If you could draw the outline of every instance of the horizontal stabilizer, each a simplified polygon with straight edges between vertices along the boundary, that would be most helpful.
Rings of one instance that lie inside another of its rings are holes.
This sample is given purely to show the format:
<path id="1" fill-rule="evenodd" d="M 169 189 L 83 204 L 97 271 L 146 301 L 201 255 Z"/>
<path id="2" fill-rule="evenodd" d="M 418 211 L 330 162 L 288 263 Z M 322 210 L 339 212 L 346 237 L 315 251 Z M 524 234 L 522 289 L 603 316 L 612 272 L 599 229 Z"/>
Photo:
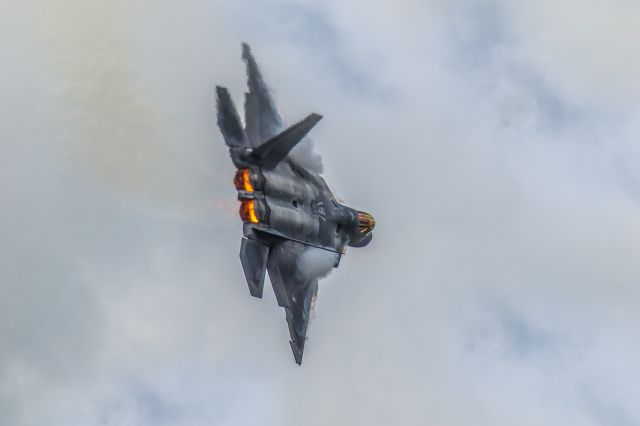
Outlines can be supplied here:
<path id="1" fill-rule="evenodd" d="M 258 298 L 262 297 L 269 247 L 257 241 L 243 237 L 241 245 L 240 256 L 242 265 L 251 295 Z"/>
<path id="2" fill-rule="evenodd" d="M 252 156 L 257 165 L 266 169 L 272 169 L 289 154 L 289 153 L 323 117 L 320 114 L 312 113 L 304 119 L 275 136 L 253 150 Z"/>
<path id="3" fill-rule="evenodd" d="M 218 124 L 226 143 L 230 147 L 244 148 L 249 146 L 240 118 L 233 102 L 227 89 L 223 87 L 216 86 L 217 104 L 217 114 Z"/>

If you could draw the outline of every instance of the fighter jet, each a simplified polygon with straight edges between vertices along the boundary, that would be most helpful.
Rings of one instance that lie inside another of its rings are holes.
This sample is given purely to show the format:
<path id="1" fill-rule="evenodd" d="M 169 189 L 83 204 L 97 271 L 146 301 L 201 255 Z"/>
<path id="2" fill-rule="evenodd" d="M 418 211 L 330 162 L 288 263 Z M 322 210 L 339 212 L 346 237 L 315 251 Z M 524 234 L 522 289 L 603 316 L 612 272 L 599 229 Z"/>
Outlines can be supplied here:
<path id="1" fill-rule="evenodd" d="M 243 125 L 227 88 L 217 86 L 217 121 L 237 171 L 233 180 L 237 190 L 244 235 L 241 242 L 240 258 L 251 296 L 262 298 L 265 274 L 267 270 L 278 303 L 285 311 L 291 339 L 290 344 L 297 364 L 301 365 L 309 320 L 310 310 L 318 291 L 318 279 L 338 264 L 347 247 L 365 247 L 371 240 L 375 222 L 371 214 L 348 207 L 338 202 L 320 175 L 308 142 L 301 144 L 310 130 L 321 120 L 322 116 L 314 113 L 285 129 L 248 44 L 242 43 L 242 58 L 246 64 L 248 91 L 245 95 L 245 117 Z M 326 272 L 317 266 L 328 261 L 330 266 Z"/>

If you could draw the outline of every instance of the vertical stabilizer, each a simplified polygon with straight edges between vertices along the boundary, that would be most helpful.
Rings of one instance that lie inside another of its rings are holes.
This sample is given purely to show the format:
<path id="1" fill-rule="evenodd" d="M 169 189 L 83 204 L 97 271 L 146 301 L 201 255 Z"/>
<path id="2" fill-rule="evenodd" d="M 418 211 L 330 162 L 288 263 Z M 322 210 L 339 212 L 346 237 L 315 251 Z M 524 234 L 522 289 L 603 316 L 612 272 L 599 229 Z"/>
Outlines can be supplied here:
<path id="1" fill-rule="evenodd" d="M 246 62 L 247 81 L 249 90 L 245 95 L 245 131 L 251 145 L 255 147 L 276 135 L 281 130 L 281 119 L 253 55 L 248 44 L 242 43 L 242 59 Z"/>
<path id="2" fill-rule="evenodd" d="M 217 108 L 217 119 L 219 127 L 227 145 L 231 148 L 246 148 L 250 147 L 247 140 L 239 115 L 227 89 L 223 87 L 216 86 Z"/>

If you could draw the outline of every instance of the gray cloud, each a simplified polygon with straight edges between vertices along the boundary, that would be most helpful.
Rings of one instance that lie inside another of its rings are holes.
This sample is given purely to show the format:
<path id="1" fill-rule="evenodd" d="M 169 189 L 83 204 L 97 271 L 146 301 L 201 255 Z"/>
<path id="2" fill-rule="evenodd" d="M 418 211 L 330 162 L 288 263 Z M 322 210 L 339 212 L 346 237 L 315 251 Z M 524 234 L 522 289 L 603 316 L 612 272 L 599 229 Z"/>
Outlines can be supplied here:
<path id="1" fill-rule="evenodd" d="M 64 1 L 56 3 L 8 1 L 11 14 L 2 15 L 4 82 L 0 214 L 4 226 L 0 233 L 0 423 L 11 425 L 389 424 L 594 425 L 637 423 L 638 343 L 638 229 L 637 68 L 631 53 L 638 35 L 633 4 L 506 2 L 380 2 L 306 1 L 136 3 Z M 249 297 L 237 256 L 240 228 L 232 181 L 233 169 L 215 125 L 214 84 L 227 85 L 238 101 L 245 85 L 239 45 L 249 40 L 286 121 L 292 122 L 314 110 L 326 116 L 311 136 L 324 160 L 326 180 L 347 203 L 377 216 L 376 239 L 367 249 L 350 251 L 338 270 L 322 282 L 302 368 L 291 360 L 285 318 L 269 290 L 261 302 Z"/>

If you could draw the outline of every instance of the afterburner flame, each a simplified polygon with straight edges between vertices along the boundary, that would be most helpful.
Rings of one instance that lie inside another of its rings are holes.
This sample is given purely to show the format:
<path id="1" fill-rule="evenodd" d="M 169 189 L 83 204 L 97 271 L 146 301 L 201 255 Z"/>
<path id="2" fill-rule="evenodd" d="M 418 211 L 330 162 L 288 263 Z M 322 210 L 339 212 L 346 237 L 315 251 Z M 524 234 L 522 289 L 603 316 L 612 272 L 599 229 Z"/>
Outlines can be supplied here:
<path id="1" fill-rule="evenodd" d="M 239 213 L 243 221 L 256 224 L 260 222 L 255 210 L 255 203 L 253 199 L 246 199 L 249 198 L 254 198 L 251 196 L 247 197 L 247 194 L 240 193 L 239 196 L 241 203 Z M 234 186 L 239 192 L 243 191 L 250 194 L 254 194 L 254 188 L 250 180 L 250 173 L 248 169 L 238 169 L 234 178 Z"/>
<path id="2" fill-rule="evenodd" d="M 248 222 L 256 224 L 260 222 L 255 211 L 255 205 L 254 200 L 243 200 L 241 203 L 240 210 L 239 212 L 241 217 L 244 222 Z"/>
<path id="3" fill-rule="evenodd" d="M 248 169 L 239 169 L 236 173 L 234 180 L 234 185 L 237 190 L 243 190 L 249 192 L 254 192 L 254 188 L 250 180 L 250 174 Z"/>

